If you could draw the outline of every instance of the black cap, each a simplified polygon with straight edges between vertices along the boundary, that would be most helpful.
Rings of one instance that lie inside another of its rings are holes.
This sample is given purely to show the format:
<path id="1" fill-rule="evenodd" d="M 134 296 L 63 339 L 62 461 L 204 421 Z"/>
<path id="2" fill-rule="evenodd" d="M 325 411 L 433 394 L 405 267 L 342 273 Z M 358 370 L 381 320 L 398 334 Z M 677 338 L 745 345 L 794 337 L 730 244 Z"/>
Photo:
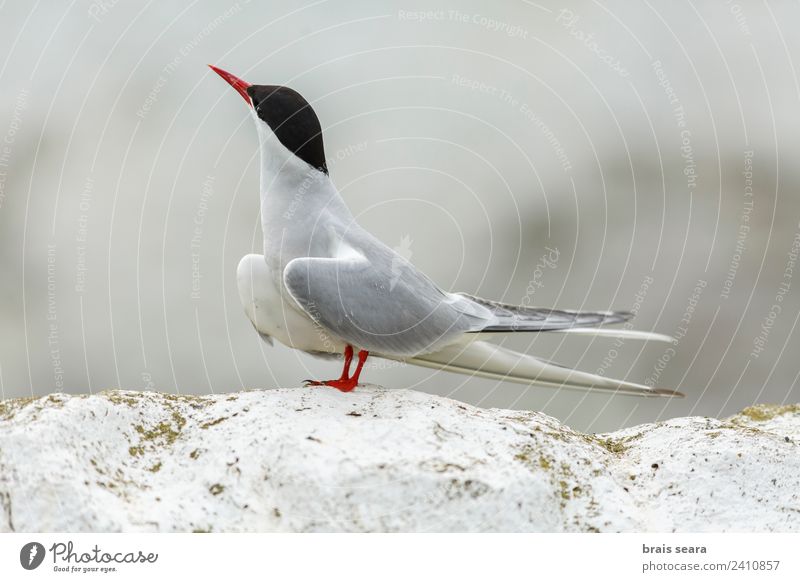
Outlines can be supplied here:
<path id="1" fill-rule="evenodd" d="M 267 85 L 250 85 L 246 90 L 260 119 L 267 123 L 281 143 L 298 157 L 320 171 L 328 174 L 324 151 L 321 127 L 315 112 L 308 102 L 296 91 L 288 87 Z"/>

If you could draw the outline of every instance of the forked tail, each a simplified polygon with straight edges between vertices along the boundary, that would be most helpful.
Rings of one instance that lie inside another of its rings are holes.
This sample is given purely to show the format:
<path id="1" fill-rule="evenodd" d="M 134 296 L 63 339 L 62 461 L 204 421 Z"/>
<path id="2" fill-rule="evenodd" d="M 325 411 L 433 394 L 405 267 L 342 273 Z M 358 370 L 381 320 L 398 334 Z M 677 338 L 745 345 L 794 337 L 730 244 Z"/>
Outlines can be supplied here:
<path id="1" fill-rule="evenodd" d="M 533 384 L 586 391 L 598 391 L 641 396 L 684 397 L 682 393 L 674 391 L 654 388 L 639 384 L 580 371 L 542 360 L 524 353 L 519 353 L 485 341 L 474 341 L 469 343 L 448 347 L 438 352 L 417 356 L 406 361 L 417 365 L 470 375 L 531 385 Z"/>

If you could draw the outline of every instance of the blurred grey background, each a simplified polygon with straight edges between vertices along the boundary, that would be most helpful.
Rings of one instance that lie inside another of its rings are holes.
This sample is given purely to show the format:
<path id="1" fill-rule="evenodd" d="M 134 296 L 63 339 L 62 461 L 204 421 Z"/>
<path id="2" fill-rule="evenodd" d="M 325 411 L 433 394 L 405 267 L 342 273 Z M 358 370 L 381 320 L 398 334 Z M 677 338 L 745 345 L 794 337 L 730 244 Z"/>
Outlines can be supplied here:
<path id="1" fill-rule="evenodd" d="M 798 401 L 800 286 L 800 212 L 798 152 L 800 84 L 795 66 L 800 40 L 792 31 L 800 13 L 797 3 L 693 2 L 445 2 L 429 4 L 375 1 L 143 3 L 128 0 L 4 2 L 0 11 L 0 246 L 2 250 L 0 364 L 2 398 L 122 388 L 202 393 L 299 385 L 301 378 L 337 376 L 340 365 L 261 343 L 239 305 L 234 274 L 240 256 L 259 249 L 257 138 L 243 101 L 205 65 L 214 63 L 254 83 L 290 85 L 312 102 L 323 124 L 331 174 L 359 221 L 445 287 L 508 302 L 567 308 L 636 309 L 636 327 L 679 336 L 675 346 L 557 336 L 514 336 L 507 345 L 591 371 L 683 390 L 684 401 L 642 400 L 523 387 L 372 360 L 364 380 L 396 388 L 415 388 L 484 406 L 542 410 L 582 430 L 599 431 L 686 414 L 727 415 L 755 402 Z"/>

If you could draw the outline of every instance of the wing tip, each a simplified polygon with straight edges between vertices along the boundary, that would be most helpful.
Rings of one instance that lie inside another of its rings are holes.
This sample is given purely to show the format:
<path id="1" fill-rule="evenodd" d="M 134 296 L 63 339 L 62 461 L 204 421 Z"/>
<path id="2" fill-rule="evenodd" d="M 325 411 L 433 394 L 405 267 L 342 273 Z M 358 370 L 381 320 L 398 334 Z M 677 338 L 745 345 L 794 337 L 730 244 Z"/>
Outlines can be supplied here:
<path id="1" fill-rule="evenodd" d="M 611 318 L 617 318 L 620 320 L 615 323 L 625 322 L 635 317 L 635 313 L 631 311 L 625 310 L 620 311 L 609 311 L 605 313 Z"/>

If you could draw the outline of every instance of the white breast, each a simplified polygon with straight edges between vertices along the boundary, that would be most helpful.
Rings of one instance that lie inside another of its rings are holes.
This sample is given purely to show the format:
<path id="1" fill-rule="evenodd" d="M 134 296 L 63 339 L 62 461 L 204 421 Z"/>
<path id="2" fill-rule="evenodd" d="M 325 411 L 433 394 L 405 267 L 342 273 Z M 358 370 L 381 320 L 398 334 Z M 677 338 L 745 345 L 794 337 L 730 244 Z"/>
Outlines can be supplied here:
<path id="1" fill-rule="evenodd" d="M 342 353 L 346 344 L 319 326 L 295 304 L 286 290 L 282 288 L 282 278 L 272 276 L 262 255 L 248 254 L 240 262 L 237 268 L 237 282 L 241 301 L 247 315 L 258 332 L 276 339 L 287 346 L 311 352 Z"/>

